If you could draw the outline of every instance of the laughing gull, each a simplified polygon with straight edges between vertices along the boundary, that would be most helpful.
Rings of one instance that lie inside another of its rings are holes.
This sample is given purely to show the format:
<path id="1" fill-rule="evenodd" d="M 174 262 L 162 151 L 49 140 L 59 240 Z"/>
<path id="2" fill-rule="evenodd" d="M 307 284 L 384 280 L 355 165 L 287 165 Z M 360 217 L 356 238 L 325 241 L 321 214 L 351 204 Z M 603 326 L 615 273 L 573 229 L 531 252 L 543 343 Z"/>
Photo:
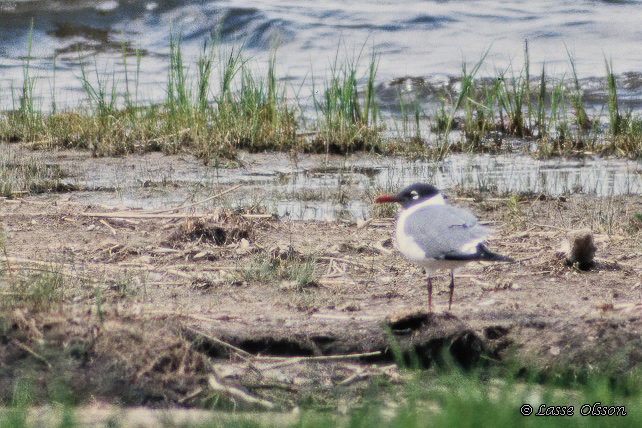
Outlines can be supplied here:
<path id="1" fill-rule="evenodd" d="M 432 311 L 432 271 L 438 269 L 450 269 L 451 275 L 449 301 L 449 310 L 451 309 L 454 286 L 454 269 L 473 261 L 499 261 L 514 262 L 511 258 L 492 253 L 485 245 L 485 238 L 493 231 L 477 223 L 477 218 L 467 210 L 447 205 L 444 196 L 432 185 L 419 183 L 409 186 L 396 195 L 386 195 L 376 198 L 375 203 L 398 203 L 403 207 L 396 224 L 396 237 L 398 248 L 402 254 L 414 263 L 424 268 L 426 272 L 429 296 L 429 311 Z"/>

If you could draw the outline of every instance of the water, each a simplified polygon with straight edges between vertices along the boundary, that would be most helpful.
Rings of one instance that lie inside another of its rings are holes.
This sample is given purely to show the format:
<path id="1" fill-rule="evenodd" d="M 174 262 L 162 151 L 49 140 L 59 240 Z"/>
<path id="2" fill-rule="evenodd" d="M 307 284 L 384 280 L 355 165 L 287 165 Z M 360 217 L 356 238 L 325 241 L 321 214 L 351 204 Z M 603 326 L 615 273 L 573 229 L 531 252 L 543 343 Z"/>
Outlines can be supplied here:
<path id="1" fill-rule="evenodd" d="M 604 76 L 604 57 L 612 58 L 616 74 L 629 73 L 621 81 L 627 85 L 625 99 L 638 100 L 641 86 L 642 56 L 638 54 L 642 33 L 639 23 L 642 1 L 525 1 L 521 0 L 489 1 L 350 0 L 321 2 L 313 0 L 211 1 L 130 0 L 126 1 L 0 1 L 0 93 L 2 106 L 10 105 L 10 89 L 22 85 L 22 67 L 27 51 L 30 23 L 34 21 L 32 65 L 41 69 L 36 75 L 43 108 L 48 108 L 53 92 L 59 105 L 77 105 L 83 94 L 78 80 L 80 59 L 87 61 L 101 72 L 113 73 L 121 86 L 125 82 L 121 54 L 123 46 L 130 52 L 139 47 L 142 54 L 140 99 L 159 100 L 164 96 L 170 25 L 183 34 L 183 55 L 194 62 L 205 40 L 220 28 L 222 46 L 229 47 L 245 43 L 247 55 L 255 68 L 265 70 L 271 44 L 279 36 L 278 73 L 304 101 L 311 95 L 312 77 L 323 78 L 339 47 L 342 55 L 357 56 L 363 47 L 364 68 L 373 46 L 381 56 L 378 77 L 380 95 L 384 96 L 390 82 L 409 76 L 417 79 L 402 80 L 405 89 L 412 91 L 426 83 L 441 82 L 460 74 L 462 59 L 474 64 L 488 48 L 491 48 L 481 75 L 495 75 L 497 70 L 513 69 L 518 74 L 521 69 L 524 39 L 529 41 L 532 72 L 536 75 L 545 61 L 550 74 L 562 75 L 568 71 L 567 49 L 571 54 L 587 91 L 603 92 L 603 87 L 593 88 L 590 79 Z M 57 67 L 55 80 L 51 74 L 54 53 Z M 128 62 L 130 73 L 135 66 L 135 59 L 130 55 Z"/>
<path id="2" fill-rule="evenodd" d="M 162 101 L 167 81 L 170 27 L 182 34 L 183 57 L 193 68 L 205 41 L 219 29 L 223 53 L 244 43 L 249 66 L 265 73 L 271 45 L 279 38 L 277 74 L 309 109 L 314 80 L 323 81 L 338 50 L 339 58 L 360 56 L 364 76 L 372 48 L 380 54 L 377 79 L 377 100 L 389 113 L 398 110 L 397 91 L 418 95 L 426 102 L 435 102 L 436 88 L 456 85 L 463 60 L 471 66 L 488 50 L 488 56 L 478 76 L 496 76 L 499 69 L 518 75 L 522 69 L 524 41 L 528 39 L 532 74 L 537 75 L 545 62 L 548 75 L 569 77 L 569 53 L 573 57 L 590 113 L 600 114 L 604 104 L 604 59 L 612 60 L 618 79 L 621 108 L 641 109 L 642 89 L 642 28 L 639 24 L 642 1 L 525 1 L 521 0 L 489 1 L 350 0 L 321 2 L 314 0 L 210 1 L 129 0 L 125 1 L 0 1 L 0 108 L 10 108 L 22 84 L 32 18 L 33 40 L 30 65 L 40 109 L 48 110 L 54 96 L 58 107 L 80 105 L 85 96 L 80 83 L 80 61 L 108 80 L 113 78 L 121 91 L 126 81 L 122 50 L 126 51 L 130 80 L 136 69 L 135 49 L 141 51 L 139 102 Z M 329 164 L 308 157 L 292 163 L 285 155 L 255 159 L 243 168 L 207 168 L 195 160 L 154 154 L 94 164 L 91 160 L 71 159 L 62 167 L 74 172 L 68 180 L 86 190 L 70 195 L 79 202 L 117 204 L 132 208 L 165 208 L 207 196 L 218 184 L 247 183 L 230 203 L 236 206 L 254 206 L 294 219 L 365 218 L 370 212 L 373 193 L 400 188 L 415 181 L 430 181 L 441 188 L 546 193 L 552 196 L 577 192 L 604 196 L 640 193 L 640 164 L 624 160 L 602 159 L 539 161 L 519 156 L 454 155 L 439 163 L 365 157 L 335 158 Z"/>
<path id="3" fill-rule="evenodd" d="M 642 191 L 642 165 L 629 160 L 596 158 L 536 160 L 530 157 L 516 155 L 506 156 L 453 154 L 444 161 L 411 161 L 405 158 L 364 155 L 342 156 L 301 155 L 295 159 L 282 153 L 244 155 L 239 164 L 206 165 L 189 155 L 168 155 L 153 153 L 117 158 L 92 158 L 89 152 L 30 152 L 5 144 L 0 146 L 0 157 L 12 163 L 28 162 L 35 157 L 39 164 L 58 167 L 68 175 L 63 182 L 80 189 L 64 197 L 84 205 L 105 205 L 131 209 L 166 209 L 207 199 L 220 189 L 242 184 L 241 188 L 222 198 L 195 207 L 210 210 L 213 205 L 271 214 L 296 220 L 323 220 L 346 219 L 351 221 L 370 218 L 373 198 L 385 192 L 395 192 L 414 182 L 429 182 L 444 190 L 447 195 L 454 196 L 460 191 L 470 191 L 476 194 L 490 191 L 503 196 L 510 193 L 542 194 L 552 197 L 579 193 L 605 197 L 638 194 Z M 53 196 L 43 195 L 48 201 Z"/>

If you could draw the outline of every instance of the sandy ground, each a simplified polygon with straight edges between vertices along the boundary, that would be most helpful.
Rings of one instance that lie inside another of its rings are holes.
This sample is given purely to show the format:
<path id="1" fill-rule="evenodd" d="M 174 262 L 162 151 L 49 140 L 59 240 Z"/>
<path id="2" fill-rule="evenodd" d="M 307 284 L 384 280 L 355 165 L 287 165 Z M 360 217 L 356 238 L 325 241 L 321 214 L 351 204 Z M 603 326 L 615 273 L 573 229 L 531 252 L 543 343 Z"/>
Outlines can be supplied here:
<path id="1" fill-rule="evenodd" d="M 498 232 L 488 244 L 494 251 L 516 258 L 516 264 L 471 264 L 457 272 L 453 308 L 448 312 L 448 272 L 442 272 L 435 278 L 434 313 L 427 314 L 427 291 L 422 273 L 399 256 L 392 242 L 394 218 L 380 218 L 363 223 L 282 221 L 266 216 L 227 214 L 214 210 L 203 212 L 117 211 L 74 203 L 61 198 L 49 203 L 34 199 L 0 201 L 5 253 L 2 257 L 2 291 L 4 303 L 0 315 L 0 370 L 2 398 L 10 396 L 15 379 L 28 379 L 35 387 L 36 400 L 49 398 L 59 383 L 70 387 L 73 398 L 129 406 L 205 406 L 240 407 L 288 411 L 303 403 L 332 408 L 350 407 L 373 378 L 395 383 L 402 377 L 394 361 L 397 346 L 409 361 L 414 354 L 425 367 L 439 362 L 445 353 L 467 368 L 488 361 L 518 361 L 526 366 L 615 366 L 624 372 L 642 361 L 642 303 L 640 234 L 635 212 L 642 212 L 642 197 L 599 198 L 587 197 L 501 199 L 474 195 L 450 195 L 451 203 L 471 209 Z M 569 229 L 592 228 L 598 249 L 596 266 L 586 272 L 567 265 L 557 252 Z M 41 278 L 57 277 L 51 301 L 35 296 L 34 285 Z M 307 267 L 311 277 L 299 274 Z"/>

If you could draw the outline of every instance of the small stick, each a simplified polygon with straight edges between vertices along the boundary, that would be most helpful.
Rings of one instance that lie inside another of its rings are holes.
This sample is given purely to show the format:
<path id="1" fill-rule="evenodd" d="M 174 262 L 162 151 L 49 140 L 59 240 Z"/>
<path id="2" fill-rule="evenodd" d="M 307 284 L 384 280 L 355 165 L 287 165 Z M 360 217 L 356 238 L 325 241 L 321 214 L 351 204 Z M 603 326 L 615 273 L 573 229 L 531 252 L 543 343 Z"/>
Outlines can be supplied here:
<path id="1" fill-rule="evenodd" d="M 180 206 L 164 210 L 145 211 L 133 212 L 126 211 L 107 213 L 84 213 L 84 215 L 91 217 L 127 218 L 184 218 L 187 214 L 168 214 L 181 209 L 190 208 L 220 197 L 237 189 L 245 185 L 242 183 L 231 188 L 200 201 L 186 205 L 180 205 Z"/>
<path id="2" fill-rule="evenodd" d="M 100 222 L 101 223 L 103 224 L 111 231 L 112 235 L 116 235 L 117 233 L 116 229 L 113 228 L 108 222 L 103 219 L 101 219 Z"/>
<path id="3" fill-rule="evenodd" d="M 247 403 L 252 404 L 257 404 L 268 409 L 272 409 L 276 406 L 273 403 L 266 400 L 254 397 L 239 389 L 234 387 L 225 385 L 219 382 L 214 375 L 209 375 L 208 378 L 208 385 L 213 391 L 228 394 L 230 397 L 235 398 Z"/>
<path id="4" fill-rule="evenodd" d="M 200 201 L 186 205 L 182 205 L 171 209 L 155 211 L 155 213 L 161 214 L 170 212 L 181 209 L 184 209 L 199 205 L 204 203 L 222 196 L 235 190 L 243 186 L 245 184 L 241 183 L 231 188 Z"/>
<path id="5" fill-rule="evenodd" d="M 196 397 L 203 392 L 203 389 L 201 387 L 197 387 L 194 391 L 179 399 L 178 402 L 180 403 L 184 403 L 184 402 Z"/>
<path id="6" fill-rule="evenodd" d="M 358 381 L 366 379 L 372 376 L 372 374 L 370 373 L 355 373 L 350 376 L 342 381 L 338 383 L 338 385 L 345 386 L 350 385 Z"/>
<path id="7" fill-rule="evenodd" d="M 294 363 L 304 361 L 327 361 L 348 359 L 357 358 L 376 356 L 381 355 L 381 351 L 373 351 L 369 352 L 338 355 L 316 356 L 281 357 L 259 356 L 255 358 L 262 360 L 272 360 L 279 361 L 290 362 Z"/>
<path id="8" fill-rule="evenodd" d="M 249 359 L 254 357 L 254 355 L 242 349 L 207 334 L 199 330 L 190 327 L 184 326 L 185 329 L 203 337 L 213 342 L 232 350 L 237 353 L 244 359 Z"/>
<path id="9" fill-rule="evenodd" d="M 99 281 L 97 279 L 77 274 L 62 271 L 58 272 L 49 267 L 43 267 L 39 268 L 37 267 L 20 267 L 20 271 L 31 271 L 36 272 L 53 273 L 57 273 L 61 275 L 86 281 L 93 282 Z M 15 294 L 20 294 L 19 292 Z"/>
<path id="10" fill-rule="evenodd" d="M 58 271 L 54 266 L 52 262 L 43 261 L 10 256 L 7 256 L 7 264 L 10 262 L 16 265 L 25 264 L 34 264 L 42 266 L 42 268 L 28 267 L 20 267 L 19 270 L 39 271 L 46 272 L 54 272 L 70 277 L 76 278 L 87 281 L 96 283 L 97 279 L 69 272 L 70 269 L 60 265 L 60 270 Z"/>
<path id="11" fill-rule="evenodd" d="M 165 269 L 164 272 L 177 276 L 188 279 L 192 279 L 194 276 L 195 275 L 188 274 L 179 270 L 175 269 Z"/>
<path id="12" fill-rule="evenodd" d="M 121 211 L 97 213 L 83 213 L 81 214 L 88 217 L 103 218 L 120 218 L 125 219 L 129 218 L 140 219 L 150 218 L 165 219 L 180 219 L 193 216 L 191 213 L 163 213 L 159 214 L 155 212 L 147 211 L 140 211 L 132 210 L 130 211 Z M 216 217 L 213 215 L 201 214 L 197 217 L 206 218 Z"/>
<path id="13" fill-rule="evenodd" d="M 219 319 L 202 315 L 189 313 L 182 313 L 178 311 L 149 310 L 145 310 L 143 317 L 162 316 L 173 316 L 192 319 L 212 323 L 221 323 L 221 320 Z"/>
<path id="14" fill-rule="evenodd" d="M 531 257 L 529 257 L 520 259 L 516 259 L 515 262 L 516 263 L 520 263 L 531 260 L 536 259 L 541 257 L 542 253 L 541 252 L 536 255 Z"/>
<path id="15" fill-rule="evenodd" d="M 544 228 L 551 228 L 557 230 L 564 231 L 568 231 L 568 229 L 566 228 L 562 228 L 555 226 L 551 225 L 539 224 L 534 224 L 532 225 Z"/>
<path id="16" fill-rule="evenodd" d="M 26 345 L 15 339 L 10 340 L 20 348 L 27 352 L 31 355 L 38 360 L 42 362 L 46 365 L 48 369 L 52 369 L 52 367 L 50 363 L 42 356 L 34 351 L 33 349 Z"/>
<path id="17" fill-rule="evenodd" d="M 3 251 L 6 261 L 7 268 L 9 272 L 9 276 L 12 283 L 14 281 L 13 270 L 11 265 L 10 258 L 7 251 L 6 246 L 3 245 Z"/>
<path id="18" fill-rule="evenodd" d="M 321 256 L 317 259 L 322 260 L 337 261 L 353 265 L 366 269 L 370 269 L 373 267 L 370 265 L 368 265 L 360 262 L 354 261 L 348 259 L 335 257 L 334 257 Z"/>

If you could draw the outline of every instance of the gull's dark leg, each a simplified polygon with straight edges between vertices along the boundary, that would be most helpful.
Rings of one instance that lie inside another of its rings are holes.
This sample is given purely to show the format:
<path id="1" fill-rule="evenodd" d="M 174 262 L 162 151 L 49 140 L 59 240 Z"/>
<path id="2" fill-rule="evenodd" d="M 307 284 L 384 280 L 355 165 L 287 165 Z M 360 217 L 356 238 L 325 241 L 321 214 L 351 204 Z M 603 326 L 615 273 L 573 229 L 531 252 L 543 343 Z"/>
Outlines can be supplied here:
<path id="1" fill-rule="evenodd" d="M 450 287 L 449 292 L 450 290 L 449 297 L 449 310 L 451 310 L 453 294 L 454 290 L 454 270 L 451 270 L 451 278 Z"/>
<path id="2" fill-rule="evenodd" d="M 432 313 L 432 281 L 431 277 L 427 275 L 427 280 L 428 296 L 429 294 L 428 299 L 429 313 Z"/>

